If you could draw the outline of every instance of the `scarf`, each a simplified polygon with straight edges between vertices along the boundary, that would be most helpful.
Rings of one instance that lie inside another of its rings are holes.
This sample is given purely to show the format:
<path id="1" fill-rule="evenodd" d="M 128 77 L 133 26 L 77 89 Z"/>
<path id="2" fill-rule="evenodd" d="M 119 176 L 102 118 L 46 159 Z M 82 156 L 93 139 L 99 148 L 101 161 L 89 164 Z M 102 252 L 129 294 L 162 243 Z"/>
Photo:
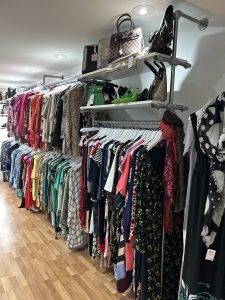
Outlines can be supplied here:
<path id="1" fill-rule="evenodd" d="M 172 232 L 174 224 L 174 206 L 176 199 L 177 188 L 178 172 L 177 156 L 176 143 L 177 132 L 175 126 L 167 124 L 163 119 L 160 122 L 160 128 L 163 134 L 163 138 L 167 141 L 166 153 L 164 170 L 163 179 L 164 188 L 165 192 L 164 205 L 164 227 L 166 233 Z"/>
<path id="2" fill-rule="evenodd" d="M 204 154 L 208 156 L 210 165 L 210 173 L 209 188 L 205 208 L 203 229 L 201 235 L 206 246 L 209 247 L 214 241 L 220 225 L 224 210 L 225 201 L 224 203 L 225 169 L 225 128 L 223 129 L 222 119 L 224 112 L 224 101 L 216 99 L 211 101 L 196 113 L 197 117 L 197 130 L 200 146 Z"/>
<path id="3" fill-rule="evenodd" d="M 184 150 L 184 139 L 185 135 L 183 129 L 184 125 L 181 119 L 174 113 L 168 110 L 166 110 L 163 115 L 163 120 L 165 120 L 167 124 L 170 124 L 175 126 L 177 132 L 176 139 L 176 144 L 177 158 L 179 166 L 178 171 L 178 178 L 177 191 L 175 203 L 174 210 L 177 213 L 184 211 L 186 202 L 186 196 L 188 177 L 188 172 L 189 166 L 187 157 L 183 156 Z"/>

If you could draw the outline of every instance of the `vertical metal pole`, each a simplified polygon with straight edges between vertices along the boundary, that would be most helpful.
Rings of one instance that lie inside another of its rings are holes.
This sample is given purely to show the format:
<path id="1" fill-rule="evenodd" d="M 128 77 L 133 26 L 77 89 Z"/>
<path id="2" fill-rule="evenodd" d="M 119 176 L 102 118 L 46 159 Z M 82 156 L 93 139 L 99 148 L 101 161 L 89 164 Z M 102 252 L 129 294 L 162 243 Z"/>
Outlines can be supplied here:
<path id="1" fill-rule="evenodd" d="M 172 107 L 174 99 L 174 95 L 175 77 L 176 66 L 175 62 L 177 51 L 177 47 L 178 29 L 178 25 L 179 17 L 175 12 L 174 17 L 175 18 L 174 25 L 174 32 L 173 49 L 171 69 L 170 87 L 169 102 L 169 103 Z"/>

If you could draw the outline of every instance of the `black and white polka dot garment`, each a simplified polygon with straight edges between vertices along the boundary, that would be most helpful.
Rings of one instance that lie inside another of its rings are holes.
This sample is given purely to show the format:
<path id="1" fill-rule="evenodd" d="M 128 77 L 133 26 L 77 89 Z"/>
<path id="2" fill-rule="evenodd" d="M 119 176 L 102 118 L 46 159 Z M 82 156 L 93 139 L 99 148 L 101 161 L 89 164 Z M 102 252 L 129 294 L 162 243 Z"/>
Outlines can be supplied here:
<path id="1" fill-rule="evenodd" d="M 198 112 L 198 137 L 202 151 L 208 156 L 210 164 L 210 177 L 208 195 L 205 209 L 204 224 L 202 232 L 203 241 L 208 248 L 213 243 L 223 215 L 225 203 L 224 204 L 225 170 L 225 154 L 221 145 L 224 145 L 225 141 L 225 136 L 223 132 L 222 116 L 224 112 L 224 101 L 216 99 L 208 103 L 207 108 L 206 106 Z"/>

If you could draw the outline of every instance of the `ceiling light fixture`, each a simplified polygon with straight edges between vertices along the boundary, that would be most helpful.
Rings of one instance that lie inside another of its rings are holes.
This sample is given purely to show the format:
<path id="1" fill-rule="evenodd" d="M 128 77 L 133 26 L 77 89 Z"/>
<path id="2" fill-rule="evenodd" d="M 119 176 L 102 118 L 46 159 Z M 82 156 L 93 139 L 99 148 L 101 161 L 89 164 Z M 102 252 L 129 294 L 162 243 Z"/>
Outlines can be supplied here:
<path id="1" fill-rule="evenodd" d="M 54 57 L 58 59 L 66 59 L 68 56 L 65 54 L 55 54 Z"/>
<path id="2" fill-rule="evenodd" d="M 135 16 L 140 16 L 138 17 L 148 16 L 152 14 L 154 12 L 155 8 L 153 6 L 149 5 L 139 5 L 135 7 L 131 10 L 131 14 Z"/>

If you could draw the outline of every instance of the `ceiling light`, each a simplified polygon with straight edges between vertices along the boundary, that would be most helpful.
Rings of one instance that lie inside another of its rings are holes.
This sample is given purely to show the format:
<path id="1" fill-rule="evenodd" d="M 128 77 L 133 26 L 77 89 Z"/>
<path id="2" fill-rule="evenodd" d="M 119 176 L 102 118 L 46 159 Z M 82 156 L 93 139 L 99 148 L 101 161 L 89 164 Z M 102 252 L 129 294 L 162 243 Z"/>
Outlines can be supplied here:
<path id="1" fill-rule="evenodd" d="M 54 57 L 58 59 L 66 59 L 68 56 L 65 54 L 55 54 Z"/>
<path id="2" fill-rule="evenodd" d="M 152 14 L 154 12 L 155 8 L 153 6 L 149 5 L 140 5 L 135 7 L 131 10 L 131 14 L 135 16 L 148 16 Z"/>

